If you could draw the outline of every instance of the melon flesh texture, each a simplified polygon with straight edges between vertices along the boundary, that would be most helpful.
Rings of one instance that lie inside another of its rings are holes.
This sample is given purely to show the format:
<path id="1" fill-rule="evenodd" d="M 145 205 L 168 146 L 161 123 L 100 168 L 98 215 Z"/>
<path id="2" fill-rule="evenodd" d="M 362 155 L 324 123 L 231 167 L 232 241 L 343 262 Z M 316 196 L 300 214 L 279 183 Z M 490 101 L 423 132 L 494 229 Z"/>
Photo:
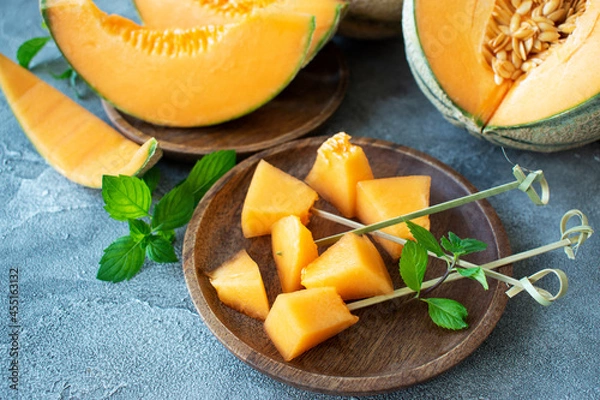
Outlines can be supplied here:
<path id="1" fill-rule="evenodd" d="M 231 0 L 135 0 L 135 4 L 141 18 L 146 26 L 159 29 L 180 28 L 184 29 L 196 27 L 200 25 L 218 25 L 230 23 L 244 18 L 249 14 L 257 10 L 266 9 L 277 12 L 290 13 L 303 13 L 315 16 L 315 29 L 307 57 L 307 61 L 311 59 L 334 34 L 346 7 L 346 2 L 338 0 Z"/>
<path id="2" fill-rule="evenodd" d="M 261 320 L 265 320 L 269 311 L 269 305 L 266 291 L 259 268 L 255 261 L 251 258 L 245 250 L 241 250 L 240 252 L 208 274 L 211 285 L 214 287 L 220 300 L 226 305 L 251 317 Z"/>
<path id="3" fill-rule="evenodd" d="M 397 217 L 429 207 L 431 178 L 427 176 L 399 176 L 401 177 L 385 178 L 360 182 L 357 186 L 357 214 L 360 221 L 368 225 Z M 382 229 L 383 232 L 408 240 L 414 239 L 405 222 Z M 401 256 L 403 245 L 378 237 L 374 237 L 394 260 Z M 431 228 L 429 216 L 424 216 L 411 221 L 427 229 Z"/>
<path id="4" fill-rule="evenodd" d="M 7 101 L 25 133 L 41 156 L 56 170 L 70 180 L 81 185 L 94 188 L 101 188 L 103 175 L 141 175 L 158 161 L 162 154 L 154 137 L 141 146 L 125 138 L 99 118 L 27 70 L 0 54 L 0 83 Z"/>
<path id="5" fill-rule="evenodd" d="M 290 361 L 310 349 L 341 332 L 354 324 L 358 321 L 358 317 L 352 315 L 334 288 L 329 287 L 302 290 L 278 295 L 265 321 L 264 327 L 267 334 L 285 361 Z"/>
<path id="6" fill-rule="evenodd" d="M 427 96 L 450 121 L 493 142 L 514 147 L 543 151 L 554 151 L 574 147 L 600 138 L 600 125 L 597 121 L 600 114 L 600 75 L 593 72 L 600 56 L 600 3 L 587 1 L 585 13 L 577 19 L 575 30 L 559 45 L 550 50 L 542 63 L 514 81 L 506 80 L 500 85 L 495 84 L 492 70 L 481 53 L 487 25 L 496 1 L 461 0 L 449 2 L 437 2 L 421 0 L 407 0 L 405 4 L 404 25 L 408 59 L 417 81 Z"/>
<path id="7" fill-rule="evenodd" d="M 373 174 L 368 160 L 362 148 L 350 143 L 350 136 L 345 133 L 341 132 L 326 140 L 318 149 L 316 159 L 305 181 L 318 192 L 320 196 L 332 204 L 347 218 L 353 218 L 356 214 L 356 184 L 361 181 L 373 179 Z"/>
<path id="8" fill-rule="evenodd" d="M 295 76 L 305 59 L 314 28 L 314 17 L 304 14 L 259 12 L 234 24 L 205 26 L 183 30 L 155 30 L 139 26 L 133 22 L 119 16 L 104 14 L 91 0 L 42 0 L 42 14 L 56 43 L 69 63 L 93 89 L 122 111 L 154 124 L 185 127 L 217 124 L 249 113 L 267 102 L 279 93 Z"/>
<path id="9" fill-rule="evenodd" d="M 301 284 L 306 288 L 329 287 L 334 287 L 341 297 L 345 300 L 361 299 L 393 292 L 393 284 L 384 262 L 373 243 L 365 236 L 359 236 L 353 233 L 347 233 L 337 242 L 331 246 L 315 260 L 303 269 L 301 277 Z"/>
<path id="10" fill-rule="evenodd" d="M 241 223 L 243 234 L 247 238 L 270 234 L 272 225 L 280 219 L 290 215 L 298 216 L 302 223 L 306 225 L 309 221 L 311 208 L 318 198 L 318 194 L 302 181 L 273 166 L 264 160 L 260 160 L 254 173 L 244 201 L 241 217 Z"/>
<path id="11" fill-rule="evenodd" d="M 312 234 L 308 228 L 302 224 L 301 219 L 294 215 L 290 215 L 279 220 L 273 224 L 271 234 L 272 250 L 283 292 L 290 292 L 302 289 L 301 280 L 301 270 L 319 256 L 317 246 L 314 242 Z"/>

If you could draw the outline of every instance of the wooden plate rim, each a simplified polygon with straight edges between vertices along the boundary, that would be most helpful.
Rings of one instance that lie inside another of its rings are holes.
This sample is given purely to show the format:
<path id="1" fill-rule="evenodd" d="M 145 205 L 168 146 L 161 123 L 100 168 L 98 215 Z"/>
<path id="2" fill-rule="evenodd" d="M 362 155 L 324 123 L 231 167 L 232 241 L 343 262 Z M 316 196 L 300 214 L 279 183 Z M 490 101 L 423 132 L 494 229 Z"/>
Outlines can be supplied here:
<path id="1" fill-rule="evenodd" d="M 263 157 L 290 151 L 298 147 L 315 145 L 323 142 L 328 137 L 314 137 L 292 141 L 256 154 L 241 162 L 218 181 L 206 194 L 196 209 L 186 230 L 182 252 L 183 266 L 185 281 L 195 306 L 202 320 L 219 341 L 239 359 L 252 367 L 278 381 L 303 389 L 327 394 L 357 396 L 385 393 L 405 388 L 429 380 L 451 368 L 466 358 L 479 347 L 492 331 L 503 313 L 508 300 L 501 286 L 497 287 L 486 311 L 477 324 L 470 326 L 471 333 L 459 344 L 443 355 L 432 361 L 410 370 L 375 376 L 342 376 L 324 375 L 303 370 L 284 362 L 267 357 L 248 346 L 215 316 L 205 299 L 199 284 L 199 270 L 196 266 L 194 251 L 198 231 L 203 215 L 210 205 L 211 201 L 233 176 L 240 172 L 252 167 Z M 420 151 L 408 147 L 377 139 L 354 137 L 352 142 L 361 146 L 372 146 L 393 150 L 418 159 L 450 175 L 471 193 L 478 191 L 466 178 L 444 163 Z M 490 225 L 496 228 L 492 231 L 499 256 L 504 257 L 511 255 L 509 239 L 499 216 L 487 200 L 479 200 L 478 204 L 489 221 Z M 512 275 L 512 264 L 501 268 L 503 273 Z"/>

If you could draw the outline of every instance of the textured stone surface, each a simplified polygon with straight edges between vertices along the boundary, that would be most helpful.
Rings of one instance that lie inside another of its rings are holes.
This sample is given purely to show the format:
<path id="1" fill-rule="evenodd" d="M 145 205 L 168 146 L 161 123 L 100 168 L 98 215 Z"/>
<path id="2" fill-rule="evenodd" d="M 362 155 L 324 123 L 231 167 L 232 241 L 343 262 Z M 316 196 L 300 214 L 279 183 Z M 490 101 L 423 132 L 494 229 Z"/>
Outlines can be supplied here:
<path id="1" fill-rule="evenodd" d="M 214 338 L 200 320 L 188 295 L 180 264 L 148 265 L 130 282 L 113 285 L 94 279 L 101 252 L 113 239 L 126 233 L 125 226 L 106 217 L 100 192 L 73 185 L 48 166 L 27 140 L 4 100 L 0 97 L 0 292 L 0 349 L 0 399 L 17 398 L 8 385 L 10 318 L 8 314 L 9 269 L 19 267 L 20 378 L 18 391 L 21 399 L 176 399 L 221 398 L 235 399 L 330 398 L 290 387 L 268 378 L 236 359 Z M 597 345 L 600 328 L 600 271 L 598 235 L 589 240 L 572 263 L 559 251 L 515 264 L 515 275 L 521 277 L 546 267 L 561 268 L 570 276 L 570 290 L 566 297 L 546 309 L 525 295 L 511 299 L 499 324 L 482 346 L 458 366 L 430 381 L 406 390 L 374 397 L 380 399 L 505 399 L 532 398 L 589 399 L 600 398 L 600 350 Z M 510 167 L 501 149 L 471 136 L 447 123 L 419 92 L 406 65 L 401 39 L 379 42 L 339 41 L 352 72 L 348 96 L 333 118 L 314 134 L 329 135 L 344 129 L 354 136 L 371 136 L 417 148 L 452 166 L 481 190 L 511 180 Z M 560 218 L 567 209 L 580 208 L 600 230 L 600 142 L 583 148 L 552 155 L 506 150 L 511 160 L 524 166 L 544 170 L 552 188 L 551 203 L 545 207 L 535 207 L 521 194 L 506 194 L 491 200 L 509 234 L 514 253 L 558 240 Z M 18 45 L 26 39 L 43 34 L 36 1 L 4 1 L 0 5 L 0 51 L 13 59 Z M 49 64 L 56 73 L 66 67 L 51 46 L 36 59 L 35 73 L 74 98 L 66 83 L 55 81 L 39 63 Z M 163 178 L 158 190 L 165 192 L 189 172 L 190 165 L 160 161 Z M 133 17 L 130 2 L 100 2 L 101 6 Z M 97 98 L 91 95 L 77 101 L 104 118 Z M 178 231 L 177 244 L 181 244 L 184 232 Z"/>

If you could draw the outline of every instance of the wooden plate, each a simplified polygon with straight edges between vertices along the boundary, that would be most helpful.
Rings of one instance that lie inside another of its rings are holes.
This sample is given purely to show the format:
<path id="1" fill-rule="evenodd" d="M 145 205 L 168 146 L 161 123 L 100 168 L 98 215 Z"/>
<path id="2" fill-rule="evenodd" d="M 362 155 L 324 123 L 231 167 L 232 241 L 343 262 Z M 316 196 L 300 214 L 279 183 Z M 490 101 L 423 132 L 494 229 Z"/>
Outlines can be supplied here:
<path id="1" fill-rule="evenodd" d="M 221 303 L 204 272 L 211 271 L 243 247 L 259 265 L 271 303 L 281 290 L 271 252 L 269 236 L 245 240 L 241 232 L 240 220 L 242 204 L 256 165 L 261 158 L 301 179 L 306 176 L 315 158 L 317 149 L 326 138 L 319 137 L 291 142 L 254 155 L 235 167 L 213 187 L 198 206 L 186 232 L 183 251 L 183 268 L 188 289 L 200 315 L 213 334 L 238 358 L 271 377 L 297 387 L 330 394 L 361 395 L 392 391 L 430 379 L 457 364 L 477 348 L 490 333 L 503 313 L 507 299 L 504 285 L 490 279 L 488 291 L 484 291 L 476 281 L 463 280 L 446 284 L 435 290 L 435 297 L 449 297 L 461 302 L 469 309 L 468 329 L 456 332 L 439 329 L 429 320 L 425 303 L 399 299 L 355 311 L 360 318 L 358 323 L 290 362 L 284 361 L 263 331 L 262 323 L 232 310 Z M 432 177 L 431 205 L 462 196 L 475 191 L 473 186 L 452 169 L 431 157 L 412 149 L 373 139 L 357 138 L 352 141 L 362 146 L 370 160 L 375 177 L 385 177 L 413 174 L 426 174 Z M 439 238 L 450 230 L 462 237 L 476 238 L 488 243 L 488 250 L 465 257 L 472 262 L 481 264 L 510 254 L 509 242 L 500 219 L 487 201 L 480 201 L 431 216 L 432 233 Z M 308 226 L 316 239 L 346 229 L 314 216 Z M 426 280 L 440 276 L 445 266 L 439 260 L 432 260 Z M 397 264 L 385 258 L 396 288 L 401 286 Z M 319 200 L 315 207 L 332 210 L 323 200 Z M 511 274 L 511 266 L 500 269 L 504 274 Z"/>
<path id="2" fill-rule="evenodd" d="M 254 112 L 241 118 L 223 124 L 200 128 L 174 128 L 153 125 L 123 113 L 104 101 L 102 103 L 105 111 L 111 121 L 124 136 L 140 144 L 153 137 L 158 140 L 166 156 L 170 156 L 179 160 L 195 161 L 203 155 L 220 149 L 233 149 L 240 155 L 245 156 L 302 137 L 321 125 L 336 111 L 343 99 L 347 89 L 349 72 L 341 52 L 333 43 L 329 43 L 296 77 L 289 86 L 271 101 Z"/>

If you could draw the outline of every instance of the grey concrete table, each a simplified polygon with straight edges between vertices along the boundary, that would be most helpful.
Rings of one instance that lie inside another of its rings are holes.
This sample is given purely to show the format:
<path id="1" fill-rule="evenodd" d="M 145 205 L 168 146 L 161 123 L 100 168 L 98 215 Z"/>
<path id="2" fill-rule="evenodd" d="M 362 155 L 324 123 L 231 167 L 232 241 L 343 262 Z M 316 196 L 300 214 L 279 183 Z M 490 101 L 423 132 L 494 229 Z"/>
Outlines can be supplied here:
<path id="1" fill-rule="evenodd" d="M 0 100 L 0 332 L 0 398 L 45 399 L 241 399 L 324 398 L 328 396 L 302 391 L 268 378 L 235 358 L 215 339 L 201 321 L 189 297 L 180 264 L 147 264 L 140 274 L 127 283 L 109 284 L 96 280 L 95 275 L 102 251 L 113 239 L 126 233 L 123 225 L 107 218 L 99 191 L 85 189 L 66 180 L 46 164 L 26 138 L 2 96 Z M 521 277 L 546 267 L 562 268 L 570 277 L 570 290 L 567 296 L 546 309 L 524 294 L 511 300 L 493 333 L 469 358 L 439 377 L 408 389 L 375 397 L 382 399 L 424 398 L 473 399 L 587 399 L 600 398 L 600 298 L 599 235 L 591 238 L 572 263 L 560 251 L 515 264 L 515 275 Z M 447 123 L 418 90 L 406 65 L 402 43 L 400 39 L 378 42 L 339 41 L 352 73 L 348 95 L 334 117 L 314 134 L 330 135 L 343 129 L 355 136 L 369 136 L 413 147 L 444 161 L 482 190 L 510 180 L 510 166 L 500 148 L 475 138 Z M 535 208 L 516 195 L 503 195 L 491 200 L 510 236 L 513 253 L 558 240 L 560 219 L 565 211 L 577 207 L 588 215 L 593 226 L 600 230 L 600 142 L 580 149 L 549 155 L 507 149 L 508 158 L 526 167 L 544 170 L 553 191 L 549 206 Z M 43 33 L 36 1 L 4 1 L 0 5 L 0 51 L 13 59 L 19 43 Z M 10 269 L 18 269 L 18 392 L 10 389 L 13 338 L 9 311 Z M 165 192 L 188 173 L 191 165 L 160 161 L 163 178 L 158 190 Z M 56 72 L 65 66 L 51 46 L 39 56 L 38 63 L 51 63 Z M 130 2 L 114 4 L 104 1 L 99 4 L 108 10 L 135 17 Z M 92 95 L 77 101 L 104 119 L 98 99 Z M 53 80 L 45 68 L 36 68 L 41 77 L 74 98 L 66 83 Z M 185 232 L 181 229 L 177 234 L 178 253 Z"/>

